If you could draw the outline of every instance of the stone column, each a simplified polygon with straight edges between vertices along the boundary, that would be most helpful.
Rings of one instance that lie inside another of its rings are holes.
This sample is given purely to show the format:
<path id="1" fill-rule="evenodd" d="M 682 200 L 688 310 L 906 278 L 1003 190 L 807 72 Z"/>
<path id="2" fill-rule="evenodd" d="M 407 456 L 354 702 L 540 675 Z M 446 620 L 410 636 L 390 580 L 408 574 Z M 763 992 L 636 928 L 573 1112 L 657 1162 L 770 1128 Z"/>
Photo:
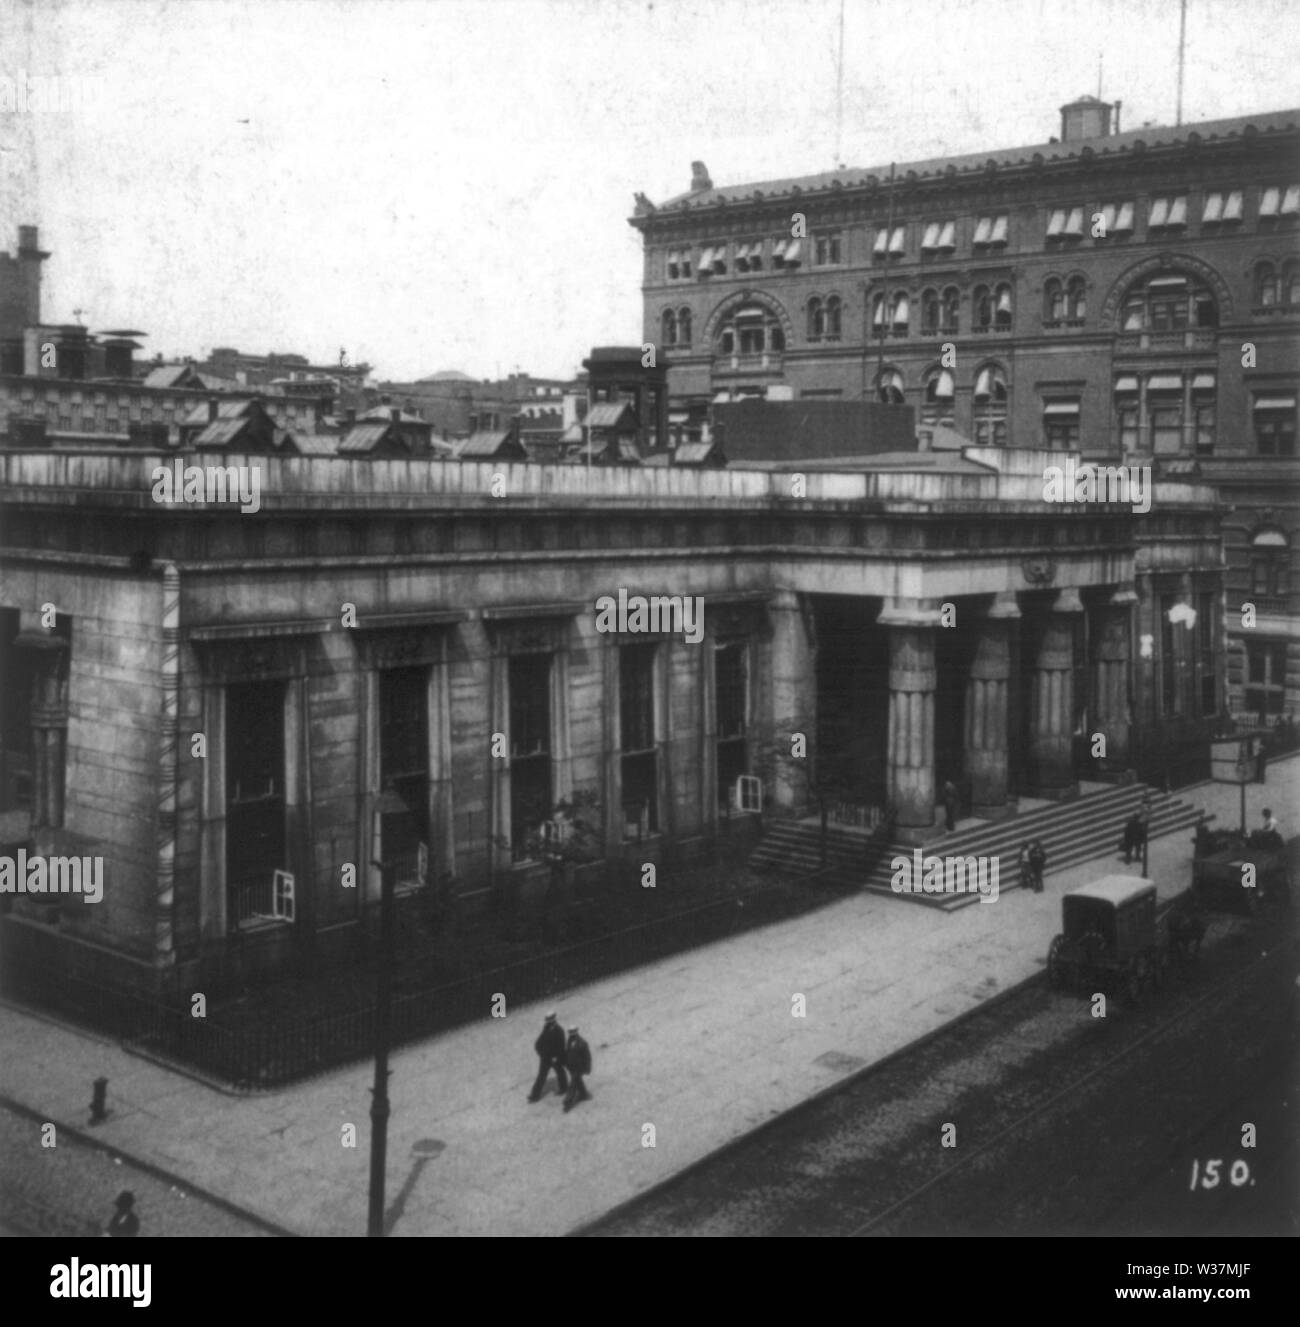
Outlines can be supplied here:
<path id="1" fill-rule="evenodd" d="M 1060 592 L 1048 612 L 1030 681 L 1031 715 L 1029 754 L 1034 793 L 1042 797 L 1063 799 L 1074 795 L 1077 790 L 1073 769 L 1073 624 L 1083 609 L 1076 589 L 1067 589 Z"/>
<path id="2" fill-rule="evenodd" d="M 890 652 L 889 686 L 890 690 L 888 796 L 897 814 L 897 834 L 903 841 L 920 842 L 934 825 L 934 730 L 937 677 L 935 658 L 935 630 L 940 620 L 939 610 L 925 601 L 889 600 L 876 623 L 889 628 Z"/>
<path id="3" fill-rule="evenodd" d="M 798 595 L 788 590 L 777 591 L 767 605 L 772 627 L 771 660 L 771 715 L 762 715 L 757 726 L 762 741 L 769 737 L 780 758 L 773 761 L 773 800 L 782 810 L 796 810 L 811 799 L 811 778 L 816 772 L 816 722 L 815 663 Z M 789 757 L 795 733 L 803 733 L 807 754 L 801 761 Z"/>
<path id="4" fill-rule="evenodd" d="M 1130 586 L 1116 591 L 1098 613 L 1098 641 L 1094 657 L 1093 680 L 1094 691 L 1092 712 L 1095 716 L 1094 730 L 1105 738 L 1106 753 L 1102 763 L 1105 769 L 1120 770 L 1128 768 L 1130 760 L 1130 668 L 1132 607 L 1137 601 L 1137 594 Z"/>
<path id="5" fill-rule="evenodd" d="M 971 814 L 982 819 L 999 819 L 1008 815 L 1008 691 L 1012 665 L 1012 622 L 1020 616 L 1014 593 L 999 594 L 982 621 L 967 684 L 965 711 L 965 769 L 971 784 Z"/>

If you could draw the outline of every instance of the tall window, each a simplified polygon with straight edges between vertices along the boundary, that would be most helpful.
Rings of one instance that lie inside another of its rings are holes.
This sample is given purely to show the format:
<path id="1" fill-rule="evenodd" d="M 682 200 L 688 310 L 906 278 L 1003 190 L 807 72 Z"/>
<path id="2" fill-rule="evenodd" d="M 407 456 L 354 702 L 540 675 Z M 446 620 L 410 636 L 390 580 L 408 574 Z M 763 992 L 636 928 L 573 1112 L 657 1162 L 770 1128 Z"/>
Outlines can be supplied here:
<path id="1" fill-rule="evenodd" d="M 993 324 L 994 302 L 992 290 L 987 286 L 981 285 L 974 288 L 972 302 L 972 330 L 979 332 L 987 332 Z"/>
<path id="2" fill-rule="evenodd" d="M 941 317 L 940 332 L 947 335 L 953 335 L 958 332 L 959 324 L 959 308 L 960 296 L 958 288 L 953 285 L 944 289 L 941 304 Z"/>
<path id="3" fill-rule="evenodd" d="M 1255 301 L 1257 306 L 1264 307 L 1270 307 L 1277 303 L 1277 282 L 1276 269 L 1272 263 L 1264 261 L 1257 264 L 1255 270 Z"/>
<path id="4" fill-rule="evenodd" d="M 286 868 L 284 704 L 285 682 L 263 681 L 230 685 L 226 693 L 226 873 L 230 919 L 236 926 L 275 914 L 272 897 L 274 871 Z"/>
<path id="5" fill-rule="evenodd" d="M 1251 594 L 1257 597 L 1268 598 L 1278 598 L 1286 596 L 1289 592 L 1290 550 L 1288 537 L 1279 529 L 1263 529 L 1252 538 L 1251 551 Z"/>
<path id="6" fill-rule="evenodd" d="M 878 399 L 884 403 L 902 405 L 905 401 L 904 381 L 901 374 L 895 369 L 886 369 L 880 375 L 877 382 L 877 391 Z"/>
<path id="7" fill-rule="evenodd" d="M 1244 696 L 1247 713 L 1265 719 L 1285 713 L 1287 647 L 1285 641 L 1245 642 L 1246 664 L 1246 684 Z"/>
<path id="8" fill-rule="evenodd" d="M 428 787 L 428 671 L 424 667 L 382 669 L 378 674 L 380 785 L 382 791 L 396 793 L 402 800 L 405 812 L 383 818 L 383 854 L 396 871 L 398 884 L 415 882 L 419 844 L 428 845 L 427 807 Z"/>
<path id="9" fill-rule="evenodd" d="M 1139 383 L 1137 376 L 1127 375 L 1117 379 L 1115 385 L 1115 413 L 1118 449 L 1121 455 L 1139 451 L 1141 447 Z"/>
<path id="10" fill-rule="evenodd" d="M 656 647 L 653 643 L 620 646 L 620 740 L 624 837 L 636 839 L 658 831 L 658 816 L 654 670 Z"/>
<path id="11" fill-rule="evenodd" d="M 1253 419 L 1257 448 L 1260 455 L 1271 456 L 1293 456 L 1295 452 L 1296 430 L 1296 393 L 1280 393 L 1257 396 L 1254 401 Z"/>
<path id="12" fill-rule="evenodd" d="M 529 837 L 549 818 L 553 806 L 551 768 L 551 686 L 553 659 L 548 653 L 511 656 L 508 663 L 511 824 L 511 842 L 516 861 L 525 855 Z"/>
<path id="13" fill-rule="evenodd" d="M 1217 418 L 1217 378 L 1213 371 L 1195 373 L 1192 382 L 1192 420 L 1194 451 L 1201 456 L 1213 455 L 1215 445 Z"/>
<path id="14" fill-rule="evenodd" d="M 684 346 L 690 346 L 692 339 L 692 321 L 690 307 L 682 307 L 677 313 L 677 344 Z"/>
<path id="15" fill-rule="evenodd" d="M 921 310 L 921 331 L 923 335 L 937 334 L 939 330 L 941 311 L 939 292 L 933 289 L 927 289 L 922 293 Z"/>
<path id="16" fill-rule="evenodd" d="M 1066 299 L 1065 286 L 1059 278 L 1051 278 L 1046 282 L 1044 290 L 1044 318 L 1050 324 L 1060 324 L 1066 317 Z"/>
<path id="17" fill-rule="evenodd" d="M 813 297 L 808 301 L 807 310 L 807 335 L 810 340 L 820 340 L 826 332 L 826 323 L 825 312 L 822 300 L 818 297 Z"/>
<path id="18" fill-rule="evenodd" d="M 776 315 L 762 305 L 750 304 L 736 309 L 719 327 L 716 344 L 719 354 L 753 355 L 785 350 L 784 332 Z"/>
<path id="19" fill-rule="evenodd" d="M 973 394 L 973 413 L 975 442 L 979 445 L 1005 446 L 1007 439 L 1007 388 L 1005 376 L 1001 368 L 996 366 L 986 366 L 977 373 Z"/>
<path id="20" fill-rule="evenodd" d="M 1050 400 L 1044 403 L 1043 428 L 1045 444 L 1048 449 L 1070 449 L 1079 447 L 1080 431 L 1080 402 L 1077 396 Z"/>
<path id="21" fill-rule="evenodd" d="M 1164 274 L 1143 279 L 1130 288 L 1124 299 L 1121 310 L 1121 330 L 1127 332 L 1153 331 L 1158 332 L 1183 330 L 1190 327 L 1213 328 L 1218 326 L 1218 306 L 1209 288 L 1195 279 L 1175 274 Z"/>
<path id="22" fill-rule="evenodd" d="M 1073 276 L 1069 281 L 1066 290 L 1066 317 L 1071 323 L 1082 324 L 1086 317 L 1086 282 L 1082 276 Z"/>
<path id="23" fill-rule="evenodd" d="M 1147 384 L 1147 405 L 1148 425 L 1152 451 L 1157 454 L 1179 454 L 1183 449 L 1183 383 L 1180 374 L 1168 375 L 1152 375 Z"/>
<path id="24" fill-rule="evenodd" d="M 748 682 L 744 642 L 733 642 L 717 646 L 714 657 L 717 724 L 717 765 L 719 806 L 726 807 L 738 777 L 747 772 Z"/>
<path id="25" fill-rule="evenodd" d="M 19 612 L 15 609 L 0 610 L 0 811 L 33 810 L 33 735 L 31 721 L 36 681 L 36 655 L 34 651 L 17 648 L 15 643 L 19 630 Z"/>
<path id="26" fill-rule="evenodd" d="M 1187 195 L 1174 195 L 1152 198 L 1148 220 L 1148 231 L 1170 232 L 1184 229 L 1187 223 Z"/>
<path id="27" fill-rule="evenodd" d="M 952 373 L 946 369 L 932 369 L 925 379 L 924 398 L 922 413 L 922 420 L 926 423 L 952 423 L 955 385 Z"/>
<path id="28" fill-rule="evenodd" d="M 819 266 L 834 265 L 840 264 L 842 260 L 842 239 L 840 233 L 816 235 L 814 243 L 814 263 Z"/>
<path id="29" fill-rule="evenodd" d="M 677 316 L 674 310 L 667 309 L 663 311 L 661 322 L 661 338 L 664 346 L 673 346 L 677 344 L 678 333 Z"/>
<path id="30" fill-rule="evenodd" d="M 893 298 L 890 311 L 890 329 L 895 336 L 905 336 L 909 333 L 910 313 L 909 299 L 905 292 L 897 292 Z"/>
<path id="31" fill-rule="evenodd" d="M 825 318 L 826 336 L 830 339 L 837 339 L 841 338 L 842 318 L 842 307 L 839 296 L 832 295 L 827 299 L 825 309 Z"/>

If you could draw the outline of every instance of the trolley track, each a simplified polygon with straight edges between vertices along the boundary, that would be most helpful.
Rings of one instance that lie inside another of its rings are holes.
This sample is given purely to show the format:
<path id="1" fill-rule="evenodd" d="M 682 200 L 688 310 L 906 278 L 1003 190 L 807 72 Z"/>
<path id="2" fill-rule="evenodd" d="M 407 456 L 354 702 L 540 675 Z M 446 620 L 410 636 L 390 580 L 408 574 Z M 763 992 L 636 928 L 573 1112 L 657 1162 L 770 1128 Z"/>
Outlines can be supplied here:
<path id="1" fill-rule="evenodd" d="M 1290 986 L 1297 959 L 1291 926 L 1260 956 L 1261 925 L 1218 918 L 1196 974 L 1138 1009 L 1112 1004 L 1105 1019 L 1093 1019 L 1087 1001 L 1051 994 L 1043 982 L 1009 996 L 898 1058 L 860 1074 L 837 1092 L 804 1106 L 589 1229 L 586 1233 L 853 1234 L 922 1233 L 1080 1233 L 1101 1230 L 1134 1189 L 1167 1169 L 1223 1103 L 1222 1082 L 1272 1081 L 1292 1035 Z M 1137 1092 L 1124 1120 L 1098 1123 L 1098 1103 Z M 943 1125 L 956 1126 L 955 1148 L 941 1146 Z"/>

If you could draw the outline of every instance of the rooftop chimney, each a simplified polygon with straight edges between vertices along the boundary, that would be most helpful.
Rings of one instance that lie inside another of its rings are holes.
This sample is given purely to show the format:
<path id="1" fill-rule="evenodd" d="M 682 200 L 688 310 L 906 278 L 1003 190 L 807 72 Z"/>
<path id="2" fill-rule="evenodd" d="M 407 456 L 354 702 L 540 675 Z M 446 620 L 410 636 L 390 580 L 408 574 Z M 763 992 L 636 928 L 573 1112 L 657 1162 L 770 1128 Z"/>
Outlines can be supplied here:
<path id="1" fill-rule="evenodd" d="M 704 162 L 696 161 L 692 163 L 692 177 L 690 189 L 691 193 L 712 189 L 713 184 Z"/>
<path id="2" fill-rule="evenodd" d="M 1112 105 L 1091 96 L 1084 96 L 1060 107 L 1061 121 L 1061 142 L 1068 143 L 1093 138 L 1110 136 Z"/>

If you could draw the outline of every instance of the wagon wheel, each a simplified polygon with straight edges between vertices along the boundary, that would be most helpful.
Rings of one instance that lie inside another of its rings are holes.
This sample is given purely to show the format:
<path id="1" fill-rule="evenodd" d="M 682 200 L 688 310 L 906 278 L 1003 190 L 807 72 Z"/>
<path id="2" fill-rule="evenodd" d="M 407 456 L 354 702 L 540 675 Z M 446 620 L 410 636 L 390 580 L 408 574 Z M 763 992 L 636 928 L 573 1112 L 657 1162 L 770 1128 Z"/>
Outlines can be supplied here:
<path id="1" fill-rule="evenodd" d="M 1047 973 L 1050 987 L 1059 990 L 1065 986 L 1065 943 L 1064 936 L 1058 934 L 1051 942 L 1047 957 Z"/>
<path id="2" fill-rule="evenodd" d="M 1105 940 L 1098 931 L 1088 931 L 1077 940 L 1078 957 L 1076 970 L 1082 980 L 1089 982 L 1100 982 L 1103 977 L 1102 959 L 1105 952 Z"/>

